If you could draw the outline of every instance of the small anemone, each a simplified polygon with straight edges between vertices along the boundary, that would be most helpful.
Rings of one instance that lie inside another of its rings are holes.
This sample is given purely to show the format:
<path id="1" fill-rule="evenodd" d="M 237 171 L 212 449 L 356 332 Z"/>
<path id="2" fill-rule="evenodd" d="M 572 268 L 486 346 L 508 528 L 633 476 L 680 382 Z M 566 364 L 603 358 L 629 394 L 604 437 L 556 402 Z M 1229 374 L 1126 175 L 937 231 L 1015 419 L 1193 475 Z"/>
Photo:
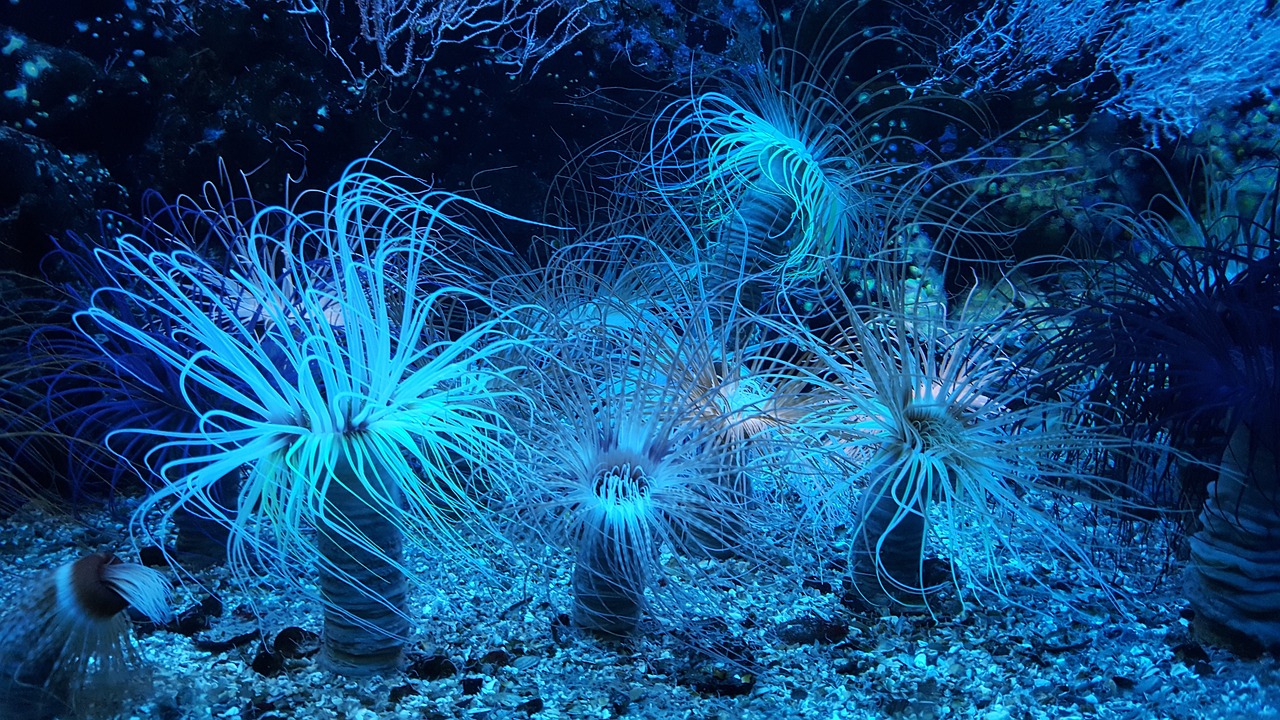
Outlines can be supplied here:
<path id="1" fill-rule="evenodd" d="M 110 553 L 96 553 L 62 565 L 39 579 L 34 589 L 0 621 L 0 717 L 42 719 L 69 712 L 106 709 L 123 700 L 138 675 L 139 656 L 129 634 L 128 607 L 138 611 L 156 624 L 170 621 L 169 583 L 158 571 L 136 564 L 123 562 Z"/>

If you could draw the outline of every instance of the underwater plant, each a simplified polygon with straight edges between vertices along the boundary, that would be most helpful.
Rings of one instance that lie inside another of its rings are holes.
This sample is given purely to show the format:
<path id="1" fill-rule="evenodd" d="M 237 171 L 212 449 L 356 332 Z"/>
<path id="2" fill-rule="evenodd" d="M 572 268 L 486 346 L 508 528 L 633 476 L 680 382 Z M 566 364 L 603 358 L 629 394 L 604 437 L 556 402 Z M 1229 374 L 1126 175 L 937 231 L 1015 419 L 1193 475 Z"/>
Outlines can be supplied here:
<path id="1" fill-rule="evenodd" d="M 61 454 L 72 441 L 47 427 L 31 410 L 41 397 L 29 384 L 30 377 L 48 372 L 47 362 L 26 355 L 26 319 L 19 308 L 2 307 L 8 316 L 16 321 L 14 325 L 0 329 L 0 518 L 6 517 L 19 507 L 33 500 L 52 501 L 56 499 L 47 469 L 55 466 L 53 458 Z"/>
<path id="2" fill-rule="evenodd" d="M 1177 473 L 1135 478 L 1148 493 L 1176 498 L 1181 508 L 1197 511 L 1199 527 L 1192 530 L 1186 592 L 1196 613 L 1194 627 L 1206 639 L 1240 648 L 1273 647 L 1280 643 L 1280 561 L 1274 540 L 1280 531 L 1280 461 L 1276 441 L 1280 432 L 1280 253 L 1280 200 L 1274 163 L 1256 167 L 1237 177 L 1205 176 L 1206 198 L 1198 208 L 1176 191 L 1144 213 L 1124 213 L 1117 219 L 1130 243 L 1092 270 L 1084 290 L 1067 290 L 1059 303 L 1037 310 L 1038 321 L 1058 327 L 1039 357 L 1048 392 L 1083 384 L 1099 406 L 1107 408 L 1107 420 L 1138 441 L 1166 443 L 1189 457 Z"/>
<path id="3" fill-rule="evenodd" d="M 1037 400 L 1027 393 L 1038 381 L 1017 355 L 1026 327 L 1007 314 L 990 320 L 955 319 L 938 305 L 914 303 L 901 293 L 888 308 L 860 305 L 843 293 L 828 307 L 831 327 L 795 329 L 816 361 L 812 382 L 823 399 L 813 401 L 809 415 L 800 422 L 809 433 L 832 437 L 824 462 L 842 470 L 838 473 L 797 473 L 794 477 L 811 519 L 829 528 L 847 527 L 848 567 L 855 590 L 873 607 L 900 604 L 930 608 L 929 594 L 947 583 L 1007 600 L 1011 596 L 1009 575 L 1020 565 L 1004 558 L 1041 550 L 1078 569 L 1104 592 L 1112 591 L 1071 522 L 1055 516 L 1053 509 L 1068 510 L 1076 501 L 1112 502 L 1122 511 L 1118 490 L 1106 479 L 1090 473 L 1083 461 L 1128 448 L 1130 440 L 1083 421 L 1091 414 L 1088 405 L 1074 400 Z M 951 554 L 949 575 L 928 572 L 930 543 L 940 544 Z M 1042 577 L 1031 581 L 1046 587 Z"/>
<path id="4" fill-rule="evenodd" d="M 137 564 L 123 562 L 110 553 L 90 554 L 51 570 L 0 619 L 0 717 L 39 720 L 90 710 L 113 711 L 112 704 L 122 699 L 140 660 L 129 633 L 130 622 L 125 611 L 131 607 L 156 624 L 169 621 L 169 583 L 160 572 Z"/>
<path id="5" fill-rule="evenodd" d="M 237 264 L 225 274 L 188 248 L 151 246 L 138 236 L 122 235 L 95 255 L 116 284 L 95 291 L 92 307 L 77 315 L 77 323 L 146 350 L 179 371 L 182 399 L 200 419 L 190 432 L 132 426 L 115 432 L 156 436 L 152 472 L 164 485 L 146 498 L 133 516 L 136 531 L 147 533 L 153 520 L 165 528 L 177 507 L 192 506 L 230 528 L 227 553 L 237 575 L 265 574 L 307 591 L 307 568 L 316 570 L 324 615 L 321 661 L 332 671 L 355 675 L 394 671 L 410 630 L 404 545 L 411 542 L 438 559 L 470 555 L 457 524 L 478 515 L 479 488 L 498 486 L 515 443 L 494 403 L 504 395 L 505 373 L 489 362 L 509 341 L 494 320 L 474 320 L 466 304 L 485 304 L 472 290 L 443 282 L 461 267 L 451 250 L 461 244 L 484 244 L 466 224 L 466 215 L 497 212 L 458 196 L 380 177 L 376 161 L 360 161 L 325 193 L 303 193 L 296 212 L 282 207 L 261 209 L 249 222 Z M 181 349 L 156 337 L 137 317 L 158 318 L 185 339 Z M 236 500 L 228 506 L 211 494 L 225 475 L 243 473 Z M 135 315 L 112 312 L 120 303 L 137 307 Z"/>

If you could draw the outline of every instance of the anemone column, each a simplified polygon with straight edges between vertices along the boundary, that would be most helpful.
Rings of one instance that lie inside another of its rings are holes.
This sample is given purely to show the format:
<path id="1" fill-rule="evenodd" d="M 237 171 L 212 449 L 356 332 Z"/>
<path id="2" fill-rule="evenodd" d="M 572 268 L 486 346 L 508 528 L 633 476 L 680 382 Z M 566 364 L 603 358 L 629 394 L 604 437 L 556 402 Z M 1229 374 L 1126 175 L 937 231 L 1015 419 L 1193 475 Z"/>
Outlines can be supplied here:
<path id="1" fill-rule="evenodd" d="M 872 463 L 876 466 L 871 483 L 863 493 L 858 514 L 859 520 L 853 540 L 851 570 L 856 590 L 872 605 L 882 605 L 889 599 L 908 605 L 926 605 L 922 570 L 926 536 L 927 485 L 909 471 L 903 473 L 895 471 L 905 466 L 904 458 L 890 458 L 883 455 Z M 903 450 L 885 450 L 887 454 L 905 454 Z"/>
<path id="2" fill-rule="evenodd" d="M 392 518 L 404 501 L 397 483 L 386 478 L 387 468 L 376 463 L 372 472 L 353 469 L 349 455 L 344 452 L 323 495 L 327 515 L 317 523 L 317 548 L 320 555 L 319 584 L 324 610 L 322 660 L 329 670 L 350 676 L 392 672 L 397 669 L 410 628 L 406 610 L 407 583 L 402 568 L 403 540 L 401 531 Z M 382 507 L 390 502 L 395 508 L 390 512 Z"/>
<path id="3" fill-rule="evenodd" d="M 1258 644 L 1268 648 L 1280 648 L 1280 467 L 1276 452 L 1276 434 L 1255 434 L 1242 422 L 1231 435 L 1218 479 L 1209 486 L 1208 496 L 1199 517 L 1202 528 L 1190 538 L 1191 562 L 1186 590 L 1196 614 L 1194 624 L 1197 632 L 1209 638 L 1241 649 Z"/>

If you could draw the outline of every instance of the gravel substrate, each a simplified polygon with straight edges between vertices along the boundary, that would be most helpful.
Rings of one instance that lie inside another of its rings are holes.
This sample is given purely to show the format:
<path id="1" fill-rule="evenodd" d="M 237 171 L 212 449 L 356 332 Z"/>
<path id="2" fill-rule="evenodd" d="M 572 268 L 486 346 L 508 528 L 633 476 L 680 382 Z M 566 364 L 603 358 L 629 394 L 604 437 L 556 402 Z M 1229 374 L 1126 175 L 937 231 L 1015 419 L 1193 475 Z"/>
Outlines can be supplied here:
<path id="1" fill-rule="evenodd" d="M 136 699 L 117 718 L 297 718 L 373 720 L 377 718 L 889 718 L 1234 718 L 1256 720 L 1280 717 L 1280 661 L 1273 657 L 1241 659 L 1191 639 L 1175 568 L 1157 553 L 1135 562 L 1119 584 L 1133 595 L 1118 608 L 1093 587 L 1072 587 L 1070 575 L 1053 581 L 1053 595 L 1013 586 L 1008 601 L 965 604 L 943 596 L 937 616 L 858 612 L 839 587 L 804 563 L 768 572 L 737 567 L 719 587 L 664 604 L 641 638 L 622 644 L 582 636 L 567 623 L 569 569 L 564 555 L 549 554 L 540 562 L 518 561 L 512 548 L 485 573 L 465 568 L 442 569 L 423 556 L 416 559 L 423 583 L 414 598 L 423 618 L 402 675 L 353 681 L 319 670 L 313 656 L 320 620 L 315 605 L 300 592 L 282 593 L 265 583 L 243 588 L 218 567 L 198 572 L 175 591 L 174 606 L 186 625 L 137 631 L 145 672 L 136 673 Z M 130 558 L 126 503 L 114 513 L 84 513 L 77 520 L 29 507 L 0 522 L 0 599 L 11 599 L 41 573 L 90 551 L 111 550 Z M 714 593 L 715 605 L 692 602 Z M 282 651 L 265 653 L 262 638 Z M 666 587 L 664 597 L 684 597 Z"/>

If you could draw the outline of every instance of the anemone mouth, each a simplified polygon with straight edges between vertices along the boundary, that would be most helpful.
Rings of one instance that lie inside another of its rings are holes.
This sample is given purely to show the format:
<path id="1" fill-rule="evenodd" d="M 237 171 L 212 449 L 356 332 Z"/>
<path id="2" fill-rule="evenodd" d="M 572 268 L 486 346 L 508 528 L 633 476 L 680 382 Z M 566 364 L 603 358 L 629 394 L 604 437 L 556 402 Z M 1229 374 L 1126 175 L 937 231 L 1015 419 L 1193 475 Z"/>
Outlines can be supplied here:
<path id="1" fill-rule="evenodd" d="M 903 430 L 910 439 L 915 440 L 911 444 L 926 449 L 953 447 L 962 442 L 967 423 L 958 408 L 948 404 L 936 402 L 909 402 L 902 412 Z"/>
<path id="2" fill-rule="evenodd" d="M 638 502 L 648 497 L 651 489 L 651 480 L 648 465 L 642 458 L 627 455 L 623 456 L 602 458 L 591 479 L 592 492 L 603 504 L 622 505 Z"/>

